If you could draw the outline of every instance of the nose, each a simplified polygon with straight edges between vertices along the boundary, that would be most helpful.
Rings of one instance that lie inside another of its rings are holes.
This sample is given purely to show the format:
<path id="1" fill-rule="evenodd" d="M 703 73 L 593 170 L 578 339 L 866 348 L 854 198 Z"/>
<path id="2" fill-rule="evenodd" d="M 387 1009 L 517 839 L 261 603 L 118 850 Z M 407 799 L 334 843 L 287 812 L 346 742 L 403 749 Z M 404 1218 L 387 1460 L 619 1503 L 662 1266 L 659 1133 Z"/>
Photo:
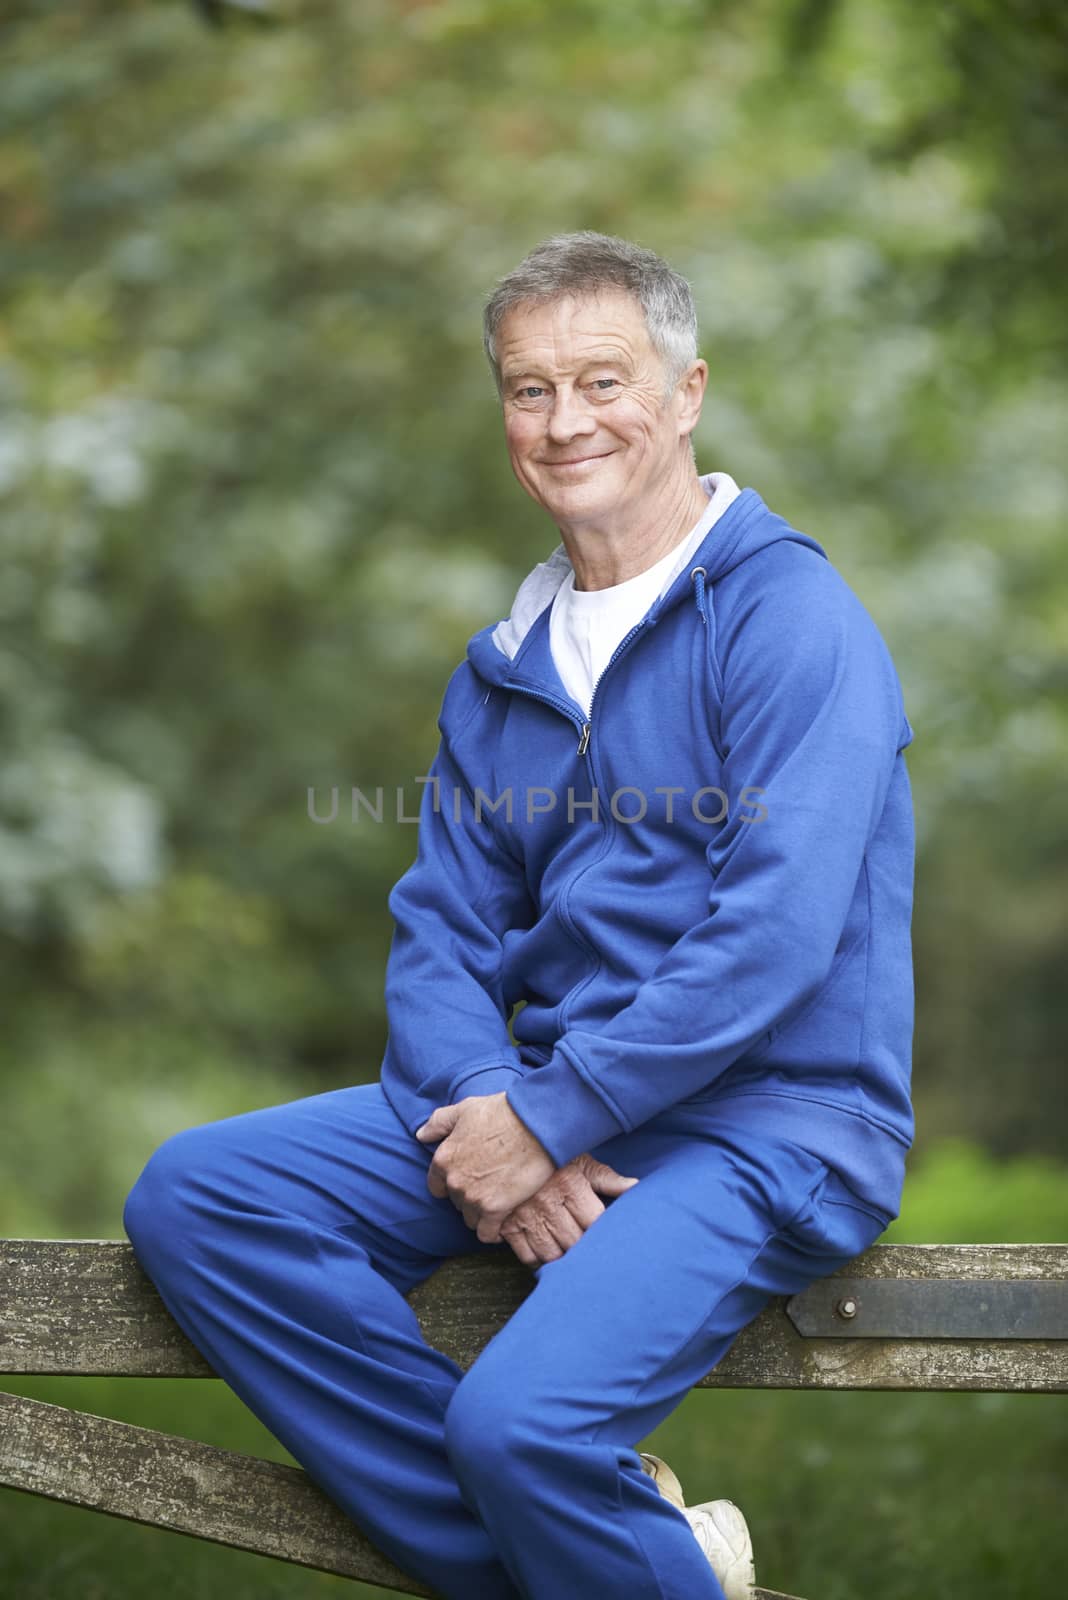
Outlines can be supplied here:
<path id="1" fill-rule="evenodd" d="M 596 431 L 597 424 L 588 403 L 570 386 L 563 384 L 557 387 L 548 420 L 548 434 L 554 443 L 565 444 L 572 439 L 591 435 Z"/>

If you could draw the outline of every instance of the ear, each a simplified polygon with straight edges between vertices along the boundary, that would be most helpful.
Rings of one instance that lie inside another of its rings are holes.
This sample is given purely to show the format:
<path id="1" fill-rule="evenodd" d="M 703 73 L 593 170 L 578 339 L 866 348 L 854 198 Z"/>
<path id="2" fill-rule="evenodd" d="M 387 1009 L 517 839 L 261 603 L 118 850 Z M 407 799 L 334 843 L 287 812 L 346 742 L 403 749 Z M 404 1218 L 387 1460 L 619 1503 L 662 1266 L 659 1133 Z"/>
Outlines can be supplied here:
<path id="1" fill-rule="evenodd" d="M 699 421 L 709 374 L 708 364 L 704 359 L 697 359 L 680 382 L 676 391 L 675 400 L 678 409 L 679 435 L 690 435 Z"/>

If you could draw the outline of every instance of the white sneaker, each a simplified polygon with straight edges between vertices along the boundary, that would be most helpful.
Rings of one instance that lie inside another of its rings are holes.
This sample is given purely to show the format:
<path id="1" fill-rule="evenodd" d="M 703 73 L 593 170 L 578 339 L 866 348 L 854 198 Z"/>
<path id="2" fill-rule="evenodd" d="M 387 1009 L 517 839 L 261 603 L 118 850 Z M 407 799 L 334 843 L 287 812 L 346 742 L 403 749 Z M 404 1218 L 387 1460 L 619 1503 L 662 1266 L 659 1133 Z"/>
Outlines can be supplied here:
<path id="1" fill-rule="evenodd" d="M 755 1571 L 751 1539 L 745 1519 L 739 1508 L 730 1500 L 720 1499 L 690 1508 L 683 1507 L 683 1511 L 723 1590 L 727 1600 L 752 1600 L 755 1584 Z"/>
<path id="2" fill-rule="evenodd" d="M 660 1458 L 647 1452 L 638 1452 L 644 1472 L 653 1478 L 662 1496 L 668 1500 L 680 1510 L 685 1510 L 685 1505 L 681 1484 L 672 1469 Z"/>
<path id="3" fill-rule="evenodd" d="M 724 1499 L 707 1502 L 695 1507 L 686 1507 L 678 1478 L 666 1462 L 652 1454 L 638 1451 L 645 1472 L 652 1477 L 663 1497 L 682 1511 L 688 1521 L 728 1600 L 752 1600 L 755 1584 L 755 1572 L 751 1539 L 743 1514 L 733 1502 Z"/>

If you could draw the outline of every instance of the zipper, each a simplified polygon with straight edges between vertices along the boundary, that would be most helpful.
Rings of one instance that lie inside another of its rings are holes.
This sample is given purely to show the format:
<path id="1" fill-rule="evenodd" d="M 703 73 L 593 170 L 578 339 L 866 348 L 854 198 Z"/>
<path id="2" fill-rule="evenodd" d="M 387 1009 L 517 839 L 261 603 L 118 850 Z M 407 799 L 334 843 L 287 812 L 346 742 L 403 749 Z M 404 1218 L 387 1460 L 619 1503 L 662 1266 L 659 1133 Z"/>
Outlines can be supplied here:
<path id="1" fill-rule="evenodd" d="M 648 620 L 646 615 L 621 640 L 595 682 L 591 696 L 589 714 L 582 727 L 582 731 L 577 754 L 585 756 L 589 748 L 594 704 L 600 684 L 606 673 L 628 647 L 635 636 L 645 627 Z M 591 984 L 600 970 L 602 959 L 600 952 L 589 945 L 577 928 L 568 911 L 567 919 L 575 938 L 593 955 L 595 964 L 592 971 L 568 993 L 561 1006 L 561 1022 L 566 1031 L 568 1016 L 573 1009 L 577 995 Z M 604 819 L 604 846 L 595 861 L 590 861 L 578 872 L 585 871 L 602 860 L 611 847 L 613 832 L 611 820 L 607 815 Z M 579 872 L 564 887 L 560 899 L 561 914 L 565 913 L 568 898 Z M 597 774 L 591 753 L 588 758 L 590 774 L 595 792 L 598 788 Z"/>
<path id="2" fill-rule="evenodd" d="M 581 713 L 577 715 L 572 706 L 556 697 L 517 681 L 510 679 L 505 679 L 502 686 L 539 700 L 557 710 L 576 726 L 584 729 L 586 725 L 580 721 Z"/>
<path id="3" fill-rule="evenodd" d="M 564 998 L 562 1022 L 573 1006 L 576 993 L 591 983 L 600 967 L 601 957 L 580 932 L 567 910 L 567 898 L 575 883 L 573 878 L 564 888 L 560 898 L 558 912 L 562 922 L 566 922 L 572 936 L 594 959 L 594 969 Z M 646 615 L 621 640 L 595 682 L 591 696 L 589 714 L 580 724 L 581 732 L 577 753 L 585 757 L 589 748 L 594 704 L 601 681 L 609 669 L 624 652 L 649 620 Z M 558 709 L 576 723 L 577 719 L 569 706 L 555 697 L 514 682 L 511 687 Z M 610 823 L 606 817 L 605 824 L 604 845 L 596 860 L 602 859 L 609 849 L 612 835 Z M 590 769 L 596 789 L 596 773 L 590 756 Z M 579 871 L 587 871 L 595 862 L 588 862 Z"/>
<path id="4" fill-rule="evenodd" d="M 645 626 L 648 617 L 643 617 L 622 639 L 596 680 L 591 697 L 589 713 L 583 724 L 577 754 L 585 756 L 589 745 L 592 722 L 593 708 L 600 683 L 609 669 L 628 646 L 633 637 Z"/>

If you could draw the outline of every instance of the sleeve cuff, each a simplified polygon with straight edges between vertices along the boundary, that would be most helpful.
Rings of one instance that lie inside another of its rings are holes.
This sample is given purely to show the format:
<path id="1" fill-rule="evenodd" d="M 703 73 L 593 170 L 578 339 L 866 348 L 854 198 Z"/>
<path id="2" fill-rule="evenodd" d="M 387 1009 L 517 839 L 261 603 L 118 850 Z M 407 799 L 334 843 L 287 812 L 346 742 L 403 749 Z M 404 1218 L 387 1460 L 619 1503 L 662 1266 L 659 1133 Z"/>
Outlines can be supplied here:
<path id="1" fill-rule="evenodd" d="M 485 1096 L 506 1091 L 521 1080 L 522 1074 L 519 1069 L 501 1064 L 495 1064 L 477 1068 L 453 1084 L 448 1103 L 453 1104 L 464 1098 L 472 1096 Z"/>
<path id="2" fill-rule="evenodd" d="M 559 1167 L 626 1130 L 601 1097 L 584 1080 L 558 1049 L 544 1066 L 534 1068 L 508 1089 L 507 1100 L 512 1109 Z"/>

